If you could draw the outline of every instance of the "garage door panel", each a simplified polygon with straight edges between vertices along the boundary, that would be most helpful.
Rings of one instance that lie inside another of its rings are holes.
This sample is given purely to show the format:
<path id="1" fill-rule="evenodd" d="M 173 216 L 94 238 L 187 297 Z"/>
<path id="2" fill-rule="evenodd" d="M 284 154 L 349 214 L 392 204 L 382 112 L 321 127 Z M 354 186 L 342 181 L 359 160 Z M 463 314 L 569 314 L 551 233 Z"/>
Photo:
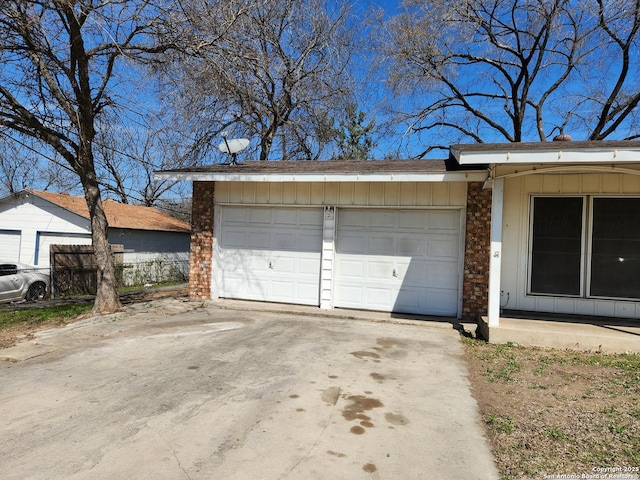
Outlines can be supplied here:
<path id="1" fill-rule="evenodd" d="M 368 219 L 368 224 L 367 226 L 375 228 L 394 229 L 396 228 L 397 217 L 396 212 L 392 210 L 386 211 L 376 211 L 376 215 L 371 215 L 370 212 L 365 210 L 363 215 L 366 215 Z"/>
<path id="2" fill-rule="evenodd" d="M 272 209 L 246 209 L 248 213 L 246 216 L 246 224 L 253 225 L 271 225 L 272 221 Z"/>
<path id="3" fill-rule="evenodd" d="M 366 240 L 362 234 L 356 233 L 346 233 L 341 236 L 339 240 L 341 252 L 346 253 L 358 254 L 362 252 L 362 245 Z"/>
<path id="4" fill-rule="evenodd" d="M 424 215 L 424 211 L 405 211 L 399 212 L 398 219 L 398 228 L 402 230 L 412 231 L 419 231 L 423 230 L 427 228 L 428 220 L 428 216 Z"/>
<path id="5" fill-rule="evenodd" d="M 316 209 L 300 209 L 298 217 L 298 225 L 308 227 L 318 228 L 318 226 L 321 226 L 323 221 L 323 214 L 322 210 Z"/>
<path id="6" fill-rule="evenodd" d="M 389 310 L 393 306 L 392 301 L 394 296 L 392 288 L 375 287 L 371 287 L 366 290 L 367 299 L 367 303 L 371 305 L 374 309 L 381 310 Z"/>
<path id="7" fill-rule="evenodd" d="M 398 276 L 402 281 L 404 285 L 412 286 L 413 285 L 417 286 L 426 284 L 428 280 L 428 262 L 424 260 L 409 260 L 411 261 L 400 262 L 396 269 Z"/>
<path id="8" fill-rule="evenodd" d="M 400 237 L 397 242 L 397 255 L 420 255 L 424 252 L 425 248 L 425 243 L 424 239 L 416 237 L 415 238 L 407 237 Z"/>
<path id="9" fill-rule="evenodd" d="M 393 277 L 393 273 L 394 267 L 392 261 L 370 261 L 366 263 L 367 267 L 366 272 L 367 272 L 366 279 L 369 281 L 379 281 L 386 282 L 390 281 Z"/>
<path id="10" fill-rule="evenodd" d="M 363 227 L 367 226 L 365 211 L 363 210 L 339 210 L 339 220 L 340 224 L 344 227 Z"/>
<path id="11" fill-rule="evenodd" d="M 322 209 L 312 209 L 269 207 L 242 207 L 230 206 L 223 209 L 219 255 L 220 262 L 219 293 L 222 297 L 319 305 L 320 264 L 322 237 Z M 320 223 L 303 225 L 314 220 Z"/>
<path id="12" fill-rule="evenodd" d="M 403 288 L 399 290 L 395 303 L 394 310 L 403 311 L 409 313 L 418 313 L 424 310 L 427 304 L 427 295 L 423 288 Z"/>
<path id="13" fill-rule="evenodd" d="M 456 315 L 458 308 L 460 238 L 460 210 L 369 210 L 341 209 L 338 214 L 334 306 L 343 307 L 439 315 Z"/>
<path id="14" fill-rule="evenodd" d="M 309 233 L 303 232 L 298 233 L 296 237 L 296 250 L 300 252 L 317 252 L 319 239 L 320 239 L 322 234 L 321 231 L 314 231 Z"/>
<path id="15" fill-rule="evenodd" d="M 294 292 L 294 284 L 292 280 L 275 279 L 270 282 L 271 292 L 271 297 L 275 300 L 280 300 L 289 299 L 293 296 Z"/>
<path id="16" fill-rule="evenodd" d="M 273 223 L 276 225 L 284 226 L 284 227 L 297 225 L 297 220 L 298 214 L 297 210 L 285 209 L 273 209 Z"/>
<path id="17" fill-rule="evenodd" d="M 273 237 L 273 243 L 271 246 L 271 250 L 296 250 L 297 245 L 296 238 L 289 233 L 283 232 L 281 233 L 274 233 L 272 239 Z"/>
<path id="18" fill-rule="evenodd" d="M 361 259 L 356 258 L 352 259 L 343 259 L 341 263 L 341 273 L 345 279 L 352 279 L 357 280 L 361 279 L 364 274 L 365 270 L 364 261 Z"/>
<path id="19" fill-rule="evenodd" d="M 452 242 L 451 236 L 439 236 L 437 237 L 430 237 L 425 244 L 427 244 L 426 253 L 430 257 L 447 257 L 455 261 L 459 255 L 457 242 Z"/>
<path id="20" fill-rule="evenodd" d="M 266 298 L 267 285 L 263 282 L 254 279 L 256 278 L 235 277 L 225 278 L 223 287 L 227 293 L 233 298 L 240 298 L 239 295 L 243 296 L 242 298 L 253 300 L 260 300 Z"/>
<path id="21" fill-rule="evenodd" d="M 298 282 L 297 287 L 297 291 L 296 296 L 299 298 L 304 300 L 306 304 L 316 304 L 318 296 L 318 286 L 317 282 Z"/>
<path id="22" fill-rule="evenodd" d="M 247 222 L 247 209 L 231 209 L 225 208 L 222 213 L 223 223 L 228 226 L 234 224 L 245 225 Z"/>
<path id="23" fill-rule="evenodd" d="M 242 281 L 240 278 L 236 278 L 230 277 L 232 278 L 226 278 L 222 281 L 224 282 L 223 288 L 232 295 L 235 292 L 240 292 L 241 290 L 241 285 Z"/>
<path id="24" fill-rule="evenodd" d="M 286 256 L 280 256 L 274 255 L 271 264 L 270 268 L 275 270 L 279 273 L 290 273 L 292 274 L 296 272 L 296 259 Z"/>
<path id="25" fill-rule="evenodd" d="M 298 261 L 298 266 L 297 271 L 302 275 L 311 275 L 315 277 L 318 271 L 318 263 L 317 259 L 313 258 L 299 258 Z"/>
<path id="26" fill-rule="evenodd" d="M 255 230 L 251 229 L 245 232 L 245 247 L 251 249 L 269 250 L 271 247 L 271 233 L 263 230 Z"/>
<path id="27" fill-rule="evenodd" d="M 366 302 L 364 296 L 365 291 L 364 287 L 358 286 L 351 286 L 342 284 L 336 287 L 336 293 L 337 297 L 342 299 L 342 303 L 340 306 L 344 307 L 361 308 L 361 305 Z"/>
<path id="28" fill-rule="evenodd" d="M 436 315 L 450 315 L 451 310 L 455 307 L 457 300 L 456 295 L 449 291 L 438 291 L 428 290 L 426 300 L 427 304 L 431 306 L 432 313 Z"/>
<path id="29" fill-rule="evenodd" d="M 427 283 L 436 285 L 441 288 L 457 289 L 458 280 L 456 272 L 451 268 L 451 264 L 448 262 L 437 262 L 431 261 L 427 263 L 425 270 Z"/>
<path id="30" fill-rule="evenodd" d="M 392 236 L 372 236 L 374 237 L 369 237 L 368 246 L 366 253 L 370 255 L 384 255 L 390 252 L 395 252 L 395 241 L 396 239 Z"/>
<path id="31" fill-rule="evenodd" d="M 232 229 L 228 229 L 225 236 L 225 247 L 246 247 L 246 234 L 244 231 L 240 231 Z"/>
<path id="32" fill-rule="evenodd" d="M 268 269 L 269 258 L 260 251 L 246 251 L 233 254 L 225 253 L 220 259 L 227 265 L 225 271 L 239 275 L 245 275 L 249 278 L 248 272 L 266 272 Z"/>
<path id="33" fill-rule="evenodd" d="M 440 212 L 434 211 L 430 212 L 429 219 L 429 229 L 448 230 L 454 233 L 459 232 L 459 219 L 457 211 L 442 211 Z"/>

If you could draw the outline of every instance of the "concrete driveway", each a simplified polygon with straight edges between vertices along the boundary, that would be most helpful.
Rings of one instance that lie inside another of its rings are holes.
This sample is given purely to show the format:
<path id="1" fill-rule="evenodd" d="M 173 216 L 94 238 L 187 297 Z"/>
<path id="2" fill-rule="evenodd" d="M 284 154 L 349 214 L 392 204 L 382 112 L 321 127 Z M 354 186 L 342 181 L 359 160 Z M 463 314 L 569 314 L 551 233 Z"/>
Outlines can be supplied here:
<path id="1" fill-rule="evenodd" d="M 313 315 L 317 309 L 287 313 L 250 310 L 261 307 L 221 302 L 205 304 L 175 300 L 164 300 L 127 307 L 126 313 L 89 319 L 58 330 L 43 332 L 37 338 L 0 352 L 0 356 L 14 360 L 0 365 L 0 479 L 54 479 L 326 479 L 497 479 L 498 475 L 480 425 L 475 401 L 471 397 L 457 332 L 449 324 L 373 322 L 368 319 L 351 319 Z"/>

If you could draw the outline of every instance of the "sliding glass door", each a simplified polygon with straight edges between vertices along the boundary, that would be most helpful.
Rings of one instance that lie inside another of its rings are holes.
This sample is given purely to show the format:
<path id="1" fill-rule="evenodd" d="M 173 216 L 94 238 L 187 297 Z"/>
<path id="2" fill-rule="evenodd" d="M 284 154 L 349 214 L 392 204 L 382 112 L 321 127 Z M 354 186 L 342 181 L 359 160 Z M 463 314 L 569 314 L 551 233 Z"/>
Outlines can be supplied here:
<path id="1" fill-rule="evenodd" d="M 591 272 L 590 296 L 622 298 L 640 298 L 640 198 L 598 198 L 593 198 L 592 217 L 591 252 Z"/>
<path id="2" fill-rule="evenodd" d="M 529 277 L 529 294 L 634 299 L 640 299 L 640 198 L 623 197 L 570 196 L 562 197 L 540 196 L 532 198 L 532 212 L 530 238 Z"/>

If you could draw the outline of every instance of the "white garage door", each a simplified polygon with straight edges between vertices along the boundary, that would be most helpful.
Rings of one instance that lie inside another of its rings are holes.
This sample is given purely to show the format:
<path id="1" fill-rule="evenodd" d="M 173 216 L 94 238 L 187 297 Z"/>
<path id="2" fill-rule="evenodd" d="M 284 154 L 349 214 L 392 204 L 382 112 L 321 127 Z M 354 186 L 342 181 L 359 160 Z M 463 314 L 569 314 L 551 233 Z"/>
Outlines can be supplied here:
<path id="1" fill-rule="evenodd" d="M 0 259 L 6 261 L 19 262 L 20 246 L 21 235 L 20 231 L 4 230 L 0 230 Z"/>
<path id="2" fill-rule="evenodd" d="M 257 207 L 224 206 L 222 210 L 222 222 L 219 249 L 219 297 L 314 305 L 319 305 L 319 290 L 323 211 L 317 208 Z"/>
<path id="3" fill-rule="evenodd" d="M 35 265 L 46 267 L 50 266 L 50 245 L 90 245 L 92 242 L 90 234 L 59 234 L 43 232 L 38 232 L 37 255 L 37 261 Z"/>
<path id="4" fill-rule="evenodd" d="M 458 308 L 458 300 L 460 253 L 460 210 L 394 210 L 338 209 L 336 254 L 335 293 L 334 305 L 339 307 L 446 316 L 456 316 Z"/>

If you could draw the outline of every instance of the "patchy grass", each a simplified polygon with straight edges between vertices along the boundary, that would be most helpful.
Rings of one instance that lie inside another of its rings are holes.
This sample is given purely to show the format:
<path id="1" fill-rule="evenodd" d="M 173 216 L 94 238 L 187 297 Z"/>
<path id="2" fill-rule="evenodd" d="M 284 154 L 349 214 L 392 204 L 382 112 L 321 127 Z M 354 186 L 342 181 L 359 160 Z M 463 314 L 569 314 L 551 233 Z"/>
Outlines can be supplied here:
<path id="1" fill-rule="evenodd" d="M 597 468 L 618 467 L 631 478 L 640 478 L 640 356 L 631 354 L 612 355 L 520 347 L 512 344 L 494 345 L 471 339 L 463 339 L 473 389 L 502 480 L 512 480 L 526 478 L 581 478 L 598 472 Z"/>
<path id="2" fill-rule="evenodd" d="M 13 345 L 21 338 L 27 338 L 38 330 L 59 327 L 78 320 L 89 313 L 93 307 L 93 301 L 89 298 L 85 298 L 80 301 L 64 299 L 60 301 L 13 305 L 9 304 L 2 304 L 0 311 L 0 348 L 5 348 Z M 120 297 L 123 304 L 135 303 L 170 297 L 177 297 L 186 296 L 186 284 L 180 284 L 168 287 L 165 283 L 154 288 L 133 291 L 121 294 Z"/>
<path id="3" fill-rule="evenodd" d="M 27 307 L 22 306 L 14 309 L 0 309 L 0 349 L 14 345 L 20 337 L 28 336 L 39 330 L 46 328 L 51 328 L 64 325 L 77 319 L 92 310 L 93 303 L 65 303 L 52 305 Z"/>
<path id="4" fill-rule="evenodd" d="M 54 321 L 63 321 L 69 319 L 74 318 L 91 310 L 94 305 L 91 303 L 84 303 L 80 304 L 64 304 L 41 307 L 36 306 L 11 310 L 6 310 L 0 311 L 0 329 L 3 329 L 14 326 L 38 325 Z"/>

